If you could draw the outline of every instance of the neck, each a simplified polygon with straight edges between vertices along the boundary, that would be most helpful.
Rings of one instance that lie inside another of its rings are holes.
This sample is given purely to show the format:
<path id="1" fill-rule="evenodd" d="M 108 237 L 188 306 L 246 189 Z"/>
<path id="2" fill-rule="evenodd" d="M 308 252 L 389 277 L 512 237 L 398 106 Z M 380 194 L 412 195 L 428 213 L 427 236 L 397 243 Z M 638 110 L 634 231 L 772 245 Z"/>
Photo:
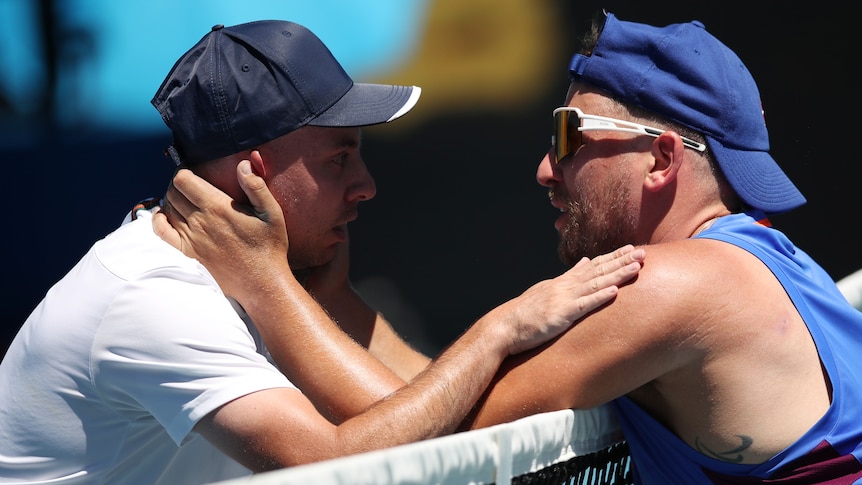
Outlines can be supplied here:
<path id="1" fill-rule="evenodd" d="M 690 238 L 696 236 L 711 226 L 720 216 L 715 216 L 705 221 L 697 227 L 694 231 L 689 237 Z"/>
<path id="2" fill-rule="evenodd" d="M 727 208 L 724 208 L 716 213 L 712 214 L 694 229 L 689 238 L 693 237 L 699 234 L 711 226 L 715 221 L 721 217 L 732 214 Z"/>

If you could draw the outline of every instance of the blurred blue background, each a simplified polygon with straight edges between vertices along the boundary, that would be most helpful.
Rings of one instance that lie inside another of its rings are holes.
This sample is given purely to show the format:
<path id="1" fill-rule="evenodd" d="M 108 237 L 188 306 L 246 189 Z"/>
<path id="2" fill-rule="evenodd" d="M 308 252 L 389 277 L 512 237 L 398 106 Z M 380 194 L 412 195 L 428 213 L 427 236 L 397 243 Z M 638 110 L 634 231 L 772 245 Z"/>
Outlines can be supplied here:
<path id="1" fill-rule="evenodd" d="M 552 108 L 562 102 L 567 84 L 569 25 L 603 6 L 623 19 L 661 24 L 698 19 L 740 55 L 759 82 L 774 155 L 810 201 L 805 207 L 772 220 L 838 279 L 862 266 L 856 225 L 861 165 L 853 142 L 859 83 L 850 83 L 850 68 L 858 58 L 859 40 L 851 36 L 860 6 L 826 2 L 794 8 L 749 2 L 665 2 L 538 0 L 247 0 L 121 1 L 109 0 L 0 0 L 0 151 L 6 207 L 1 252 L 6 256 L 0 316 L 0 352 L 54 281 L 63 276 L 94 241 L 114 229 L 137 200 L 162 193 L 174 168 L 162 153 L 171 138 L 149 101 L 174 62 L 215 24 L 229 25 L 259 19 L 284 19 L 302 23 L 320 36 L 356 81 L 422 85 L 421 103 L 407 116 L 390 125 L 366 128 L 363 153 L 378 184 L 378 197 L 364 205 L 359 220 L 352 224 L 352 278 L 359 289 L 418 347 L 433 353 L 447 344 L 478 316 L 541 278 L 555 276 L 562 268 L 556 257 L 555 211 L 534 179 L 536 165 L 547 148 Z"/>
<path id="2" fill-rule="evenodd" d="M 289 19 L 304 25 L 321 37 L 351 75 L 362 78 L 389 69 L 405 59 L 415 47 L 426 7 L 426 0 L 374 0 L 374 8 L 368 8 L 366 2 L 257 0 L 244 2 L 225 0 L 193 0 L 180 2 L 168 0 L 118 2 L 111 0 L 0 0 L 0 62 L 9 67 L 0 78 L 4 104 L 12 116 L 27 118 L 48 116 L 63 129 L 123 130 L 140 134 L 156 132 L 165 128 L 149 101 L 176 59 L 216 24 L 229 25 L 261 19 Z"/>

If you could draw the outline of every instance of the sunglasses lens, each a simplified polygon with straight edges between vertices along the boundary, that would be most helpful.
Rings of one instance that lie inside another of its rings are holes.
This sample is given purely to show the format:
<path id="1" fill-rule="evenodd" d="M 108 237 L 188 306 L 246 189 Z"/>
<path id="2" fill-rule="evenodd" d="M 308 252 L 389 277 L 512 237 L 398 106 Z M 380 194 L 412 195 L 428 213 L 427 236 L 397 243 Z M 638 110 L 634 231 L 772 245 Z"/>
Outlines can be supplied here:
<path id="1" fill-rule="evenodd" d="M 558 163 L 577 149 L 581 144 L 580 137 L 581 133 L 578 129 L 580 122 L 575 111 L 561 110 L 554 114 L 555 155 Z"/>

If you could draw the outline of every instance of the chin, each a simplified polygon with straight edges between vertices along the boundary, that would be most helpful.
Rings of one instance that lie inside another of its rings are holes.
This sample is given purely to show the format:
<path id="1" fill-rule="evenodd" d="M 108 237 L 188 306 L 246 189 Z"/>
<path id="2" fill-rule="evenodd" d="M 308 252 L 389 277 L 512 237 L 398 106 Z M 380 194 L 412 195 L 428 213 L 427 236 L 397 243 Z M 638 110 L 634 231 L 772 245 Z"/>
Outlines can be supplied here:
<path id="1" fill-rule="evenodd" d="M 300 270 L 305 270 L 325 265 L 329 263 L 334 259 L 337 252 L 337 246 L 334 245 L 322 250 L 311 253 L 307 252 L 295 253 L 289 253 L 288 259 L 290 267 L 295 271 Z"/>

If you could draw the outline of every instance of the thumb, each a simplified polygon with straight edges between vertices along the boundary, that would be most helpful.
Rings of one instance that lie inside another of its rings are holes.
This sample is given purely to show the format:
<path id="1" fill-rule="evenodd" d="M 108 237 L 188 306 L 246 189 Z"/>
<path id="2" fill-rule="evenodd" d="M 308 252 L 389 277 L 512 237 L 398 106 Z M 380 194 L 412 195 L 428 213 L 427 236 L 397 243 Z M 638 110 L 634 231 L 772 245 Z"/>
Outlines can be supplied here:
<path id="1" fill-rule="evenodd" d="M 264 221 L 269 222 L 283 218 L 281 208 L 268 188 L 263 178 L 255 173 L 252 168 L 252 162 L 248 160 L 242 160 L 237 166 L 237 177 L 241 188 L 248 198 L 251 205 L 256 215 Z M 259 152 L 255 151 L 250 156 L 256 158 L 255 162 L 260 166 L 260 156 Z"/>

